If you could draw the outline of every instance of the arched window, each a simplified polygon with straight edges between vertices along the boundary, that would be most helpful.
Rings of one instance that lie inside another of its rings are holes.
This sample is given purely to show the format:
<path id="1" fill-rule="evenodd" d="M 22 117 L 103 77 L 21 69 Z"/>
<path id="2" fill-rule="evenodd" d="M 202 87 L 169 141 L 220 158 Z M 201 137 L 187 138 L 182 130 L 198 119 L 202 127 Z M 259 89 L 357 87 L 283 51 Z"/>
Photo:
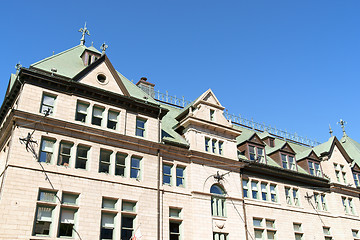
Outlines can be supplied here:
<path id="1" fill-rule="evenodd" d="M 212 194 L 211 204 L 212 210 L 212 216 L 226 217 L 225 200 L 225 191 L 218 185 L 214 184 L 210 189 L 210 193 Z"/>

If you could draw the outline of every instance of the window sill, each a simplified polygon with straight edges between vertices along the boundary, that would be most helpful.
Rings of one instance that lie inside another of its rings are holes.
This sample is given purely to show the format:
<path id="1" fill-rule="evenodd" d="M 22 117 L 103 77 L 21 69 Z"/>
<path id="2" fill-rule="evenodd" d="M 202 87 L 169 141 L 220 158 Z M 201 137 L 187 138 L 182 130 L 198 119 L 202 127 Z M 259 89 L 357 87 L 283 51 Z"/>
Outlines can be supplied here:
<path id="1" fill-rule="evenodd" d="M 212 216 L 212 219 L 215 220 L 223 220 L 223 221 L 227 220 L 227 217 L 216 216 Z"/>
<path id="2" fill-rule="evenodd" d="M 279 202 L 267 201 L 258 199 L 250 198 L 246 198 L 246 197 L 242 199 L 247 200 L 249 200 L 261 203 L 266 203 L 270 204 L 281 205 Z"/>

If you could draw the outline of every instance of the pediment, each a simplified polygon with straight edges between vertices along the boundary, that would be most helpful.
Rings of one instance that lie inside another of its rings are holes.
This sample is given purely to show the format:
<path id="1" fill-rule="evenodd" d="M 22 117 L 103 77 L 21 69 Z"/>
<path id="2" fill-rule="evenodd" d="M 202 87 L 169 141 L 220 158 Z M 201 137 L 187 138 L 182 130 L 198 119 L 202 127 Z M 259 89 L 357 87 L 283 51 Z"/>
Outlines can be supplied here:
<path id="1" fill-rule="evenodd" d="M 196 106 L 200 104 L 204 104 L 209 105 L 213 107 L 219 108 L 219 109 L 223 110 L 224 108 L 220 103 L 218 99 L 217 99 L 215 95 L 212 91 L 213 90 L 209 89 L 205 92 L 195 101 L 194 106 Z"/>
<path id="2" fill-rule="evenodd" d="M 285 143 L 281 149 L 280 150 L 284 152 L 295 154 L 295 152 L 288 143 Z"/>
<path id="3" fill-rule="evenodd" d="M 359 173 L 360 173 L 360 168 L 357 163 L 355 163 L 352 169 L 354 170 L 352 171 L 355 171 Z"/>
<path id="4" fill-rule="evenodd" d="M 113 66 L 107 56 L 103 55 L 102 57 L 98 59 L 87 67 L 73 78 L 73 80 L 83 84 L 89 85 L 98 88 L 108 91 L 127 96 L 130 96 L 126 88 Z"/>
<path id="5" fill-rule="evenodd" d="M 256 133 L 254 133 L 249 139 L 248 141 L 252 143 L 253 143 L 264 146 L 266 145 L 264 143 Z"/>
<path id="6" fill-rule="evenodd" d="M 311 152 L 308 157 L 310 159 L 320 161 L 320 160 L 317 155 L 316 155 L 314 151 L 311 151 Z"/>

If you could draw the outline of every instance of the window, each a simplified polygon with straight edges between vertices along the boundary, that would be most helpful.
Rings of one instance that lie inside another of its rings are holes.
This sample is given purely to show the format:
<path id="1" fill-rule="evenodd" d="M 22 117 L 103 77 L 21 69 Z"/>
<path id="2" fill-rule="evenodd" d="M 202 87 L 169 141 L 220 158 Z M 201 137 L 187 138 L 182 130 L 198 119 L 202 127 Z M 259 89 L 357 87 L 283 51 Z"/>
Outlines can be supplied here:
<path id="1" fill-rule="evenodd" d="M 109 173 L 110 169 L 110 159 L 112 152 L 110 151 L 105 150 L 101 149 L 100 152 L 99 166 L 99 170 L 100 174 L 101 172 L 105 173 Z"/>
<path id="2" fill-rule="evenodd" d="M 172 167 L 173 166 L 169 165 L 164 164 L 163 167 L 163 184 L 170 185 L 171 185 L 171 175 Z"/>
<path id="3" fill-rule="evenodd" d="M 145 137 L 145 128 L 146 120 L 139 118 L 137 118 L 136 121 L 136 136 Z"/>
<path id="4" fill-rule="evenodd" d="M 77 106 L 75 119 L 76 121 L 80 121 L 85 123 L 86 121 L 87 115 L 89 104 L 80 102 L 77 102 Z"/>
<path id="5" fill-rule="evenodd" d="M 331 235 L 330 228 L 331 227 L 323 227 L 323 231 L 325 239 L 326 240 L 332 240 L 333 239 Z"/>
<path id="6" fill-rule="evenodd" d="M 134 221 L 136 216 L 135 211 L 136 202 L 123 201 L 122 204 L 121 226 L 121 239 L 131 239 L 134 229 Z"/>
<path id="7" fill-rule="evenodd" d="M 87 165 L 88 153 L 90 148 L 85 146 L 79 145 L 78 144 L 77 150 L 77 154 L 75 168 L 84 169 L 88 168 L 87 167 Z"/>
<path id="8" fill-rule="evenodd" d="M 56 192 L 43 190 L 40 190 L 39 193 L 38 197 L 38 201 L 49 202 L 50 202 L 54 203 L 56 199 Z"/>
<path id="9" fill-rule="evenodd" d="M 318 210 L 327 211 L 327 207 L 326 203 L 325 194 L 314 193 L 315 207 Z"/>
<path id="10" fill-rule="evenodd" d="M 255 162 L 255 160 L 261 163 L 266 163 L 264 151 L 264 149 L 260 147 L 257 147 L 249 145 L 249 154 L 250 160 L 254 160 Z"/>
<path id="11" fill-rule="evenodd" d="M 274 141 L 274 139 L 270 138 L 269 139 L 270 147 L 274 147 L 275 146 Z"/>
<path id="12" fill-rule="evenodd" d="M 359 231 L 357 230 L 352 229 L 352 235 L 354 239 L 355 240 L 359 240 L 360 238 Z"/>
<path id="13" fill-rule="evenodd" d="M 185 181 L 184 174 L 185 168 L 183 167 L 177 166 L 176 169 L 176 186 L 184 187 L 185 185 Z"/>
<path id="14" fill-rule="evenodd" d="M 300 206 L 298 189 L 295 188 L 285 187 L 286 204 L 291 205 Z"/>
<path id="15" fill-rule="evenodd" d="M 355 215 L 355 211 L 354 207 L 353 200 L 352 198 L 342 197 L 342 203 L 344 208 L 344 212 L 348 214 L 352 214 Z"/>
<path id="16" fill-rule="evenodd" d="M 61 142 L 60 145 L 58 160 L 57 165 L 64 166 L 69 166 L 70 162 L 71 152 L 72 144 L 70 143 Z"/>
<path id="17" fill-rule="evenodd" d="M 277 196 L 276 189 L 276 185 L 272 184 L 270 184 L 270 188 L 271 200 L 273 202 L 277 202 Z"/>
<path id="18" fill-rule="evenodd" d="M 228 234 L 226 233 L 218 233 L 214 232 L 213 235 L 213 240 L 228 240 Z"/>
<path id="19" fill-rule="evenodd" d="M 283 154 L 281 154 L 282 166 L 285 169 L 296 170 L 296 162 L 294 156 Z"/>
<path id="20" fill-rule="evenodd" d="M 289 187 L 285 187 L 285 190 L 286 202 L 288 205 L 292 205 L 292 203 L 290 193 L 290 188 Z"/>
<path id="21" fill-rule="evenodd" d="M 212 152 L 216 154 L 217 152 L 217 142 L 214 138 L 212 141 Z"/>
<path id="22" fill-rule="evenodd" d="M 114 225 L 115 214 L 110 213 L 102 212 L 101 217 L 101 225 L 100 238 L 101 240 L 105 240 L 114 239 L 114 233 L 115 223 Z"/>
<path id="23" fill-rule="evenodd" d="M 169 217 L 172 218 L 180 218 L 181 210 L 182 209 L 174 208 L 169 208 Z"/>
<path id="24" fill-rule="evenodd" d="M 212 193 L 211 206 L 212 204 L 212 216 L 226 217 L 225 204 L 225 192 L 221 187 L 217 185 L 213 185 L 210 190 L 210 193 Z"/>
<path id="25" fill-rule="evenodd" d="M 133 156 L 131 159 L 130 174 L 130 178 L 140 179 L 140 170 L 141 170 L 140 168 L 141 158 L 135 157 Z"/>
<path id="26" fill-rule="evenodd" d="M 117 153 L 116 156 L 115 171 L 115 175 L 120 176 L 125 176 L 126 162 L 127 155 L 122 153 Z"/>
<path id="27" fill-rule="evenodd" d="M 360 174 L 357 173 L 353 173 L 354 182 L 356 187 L 360 187 L 360 183 L 359 182 L 360 178 Z"/>
<path id="28" fill-rule="evenodd" d="M 310 175 L 316 176 L 315 175 L 314 163 L 310 161 L 308 162 Z"/>
<path id="29" fill-rule="evenodd" d="M 115 210 L 116 209 L 116 205 L 117 201 L 116 199 L 107 198 L 103 198 L 102 203 L 102 208 L 105 209 Z"/>
<path id="30" fill-rule="evenodd" d="M 293 223 L 293 227 L 295 236 L 295 240 L 303 240 L 303 236 L 302 225 L 301 223 Z"/>
<path id="31" fill-rule="evenodd" d="M 249 197 L 248 194 L 248 186 L 249 180 L 245 179 L 242 181 L 243 187 L 243 196 L 244 198 L 248 198 Z"/>
<path id="32" fill-rule="evenodd" d="M 41 149 L 39 158 L 39 162 L 51 163 L 53 154 L 54 146 L 55 141 L 46 139 L 42 139 L 41 145 Z"/>
<path id="33" fill-rule="evenodd" d="M 299 206 L 300 205 L 299 200 L 298 193 L 298 189 L 293 188 L 292 190 L 293 194 L 293 198 L 295 206 Z"/>
<path id="34" fill-rule="evenodd" d="M 77 203 L 78 195 L 69 193 L 63 193 L 62 200 L 62 204 L 71 205 L 77 205 Z"/>
<path id="35" fill-rule="evenodd" d="M 117 129 L 118 116 L 119 114 L 118 112 L 110 111 L 108 113 L 108 117 L 107 128 L 115 130 Z"/>
<path id="36" fill-rule="evenodd" d="M 221 141 L 218 142 L 219 151 L 219 155 L 223 155 L 223 142 Z"/>
<path id="37" fill-rule="evenodd" d="M 52 115 L 54 109 L 56 96 L 52 96 L 47 94 L 43 94 L 42 102 L 40 110 L 40 113 L 46 114 L 48 111 L 48 114 Z"/>
<path id="38" fill-rule="evenodd" d="M 272 240 L 276 239 L 276 235 L 275 220 L 268 219 L 254 218 L 253 219 L 254 232 L 255 238 L 256 240 L 260 240 L 267 239 Z M 265 221 L 265 225 L 264 223 Z"/>
<path id="39" fill-rule="evenodd" d="M 92 124 L 94 125 L 101 126 L 102 124 L 102 120 L 103 116 L 104 108 L 102 108 L 94 106 L 93 108 L 92 117 Z"/>
<path id="40" fill-rule="evenodd" d="M 315 166 L 315 170 L 316 176 L 321 177 L 322 177 L 322 173 L 321 168 L 319 163 L 314 163 Z"/>
<path id="41" fill-rule="evenodd" d="M 75 223 L 75 217 L 77 210 L 75 209 L 69 209 L 61 207 L 61 214 L 59 228 L 59 232 L 58 237 L 73 237 L 73 230 Z"/>
<path id="42" fill-rule="evenodd" d="M 257 181 L 253 181 L 251 182 L 252 198 L 254 199 L 258 199 L 258 183 Z"/>
<path id="43" fill-rule="evenodd" d="M 210 139 L 205 137 L 205 151 L 208 152 L 209 152 L 210 145 L 209 147 L 209 145 Z"/>
<path id="44" fill-rule="evenodd" d="M 51 230 L 52 226 L 52 220 L 54 208 L 54 206 L 44 206 L 39 204 L 37 207 L 36 212 L 36 217 L 34 227 L 33 235 L 42 235 L 46 236 L 50 235 Z"/>
<path id="45" fill-rule="evenodd" d="M 266 201 L 268 200 L 267 185 L 266 183 L 261 183 L 261 192 L 262 200 Z"/>
<path id="46" fill-rule="evenodd" d="M 346 172 L 344 168 L 344 165 L 340 165 L 341 169 L 341 171 L 343 179 L 343 183 L 346 184 L 347 183 L 346 176 Z"/>
<path id="47" fill-rule="evenodd" d="M 210 110 L 210 121 L 214 121 L 215 120 L 215 116 L 213 115 L 215 115 L 215 111 L 214 110 Z"/>
<path id="48" fill-rule="evenodd" d="M 170 240 L 180 240 L 180 228 L 181 222 L 174 222 L 170 221 L 169 224 Z"/>
<path id="49" fill-rule="evenodd" d="M 339 183 L 343 183 L 346 184 L 347 183 L 346 176 L 346 172 L 344 168 L 344 165 L 339 165 L 341 164 L 334 163 L 334 167 L 337 180 Z"/>
<path id="50" fill-rule="evenodd" d="M 253 146 L 249 146 L 249 152 L 250 160 L 256 160 L 255 147 Z"/>

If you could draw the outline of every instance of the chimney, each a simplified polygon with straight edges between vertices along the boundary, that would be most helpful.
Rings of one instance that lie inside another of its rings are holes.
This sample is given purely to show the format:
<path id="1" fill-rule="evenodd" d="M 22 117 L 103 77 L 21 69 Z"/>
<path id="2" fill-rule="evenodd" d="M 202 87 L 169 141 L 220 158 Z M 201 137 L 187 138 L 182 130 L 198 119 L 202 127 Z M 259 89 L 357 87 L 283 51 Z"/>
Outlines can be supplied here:
<path id="1" fill-rule="evenodd" d="M 136 84 L 137 86 L 150 96 L 152 97 L 156 97 L 155 96 L 154 88 L 155 84 L 148 82 L 147 83 L 147 79 L 146 77 L 142 77 Z"/>

